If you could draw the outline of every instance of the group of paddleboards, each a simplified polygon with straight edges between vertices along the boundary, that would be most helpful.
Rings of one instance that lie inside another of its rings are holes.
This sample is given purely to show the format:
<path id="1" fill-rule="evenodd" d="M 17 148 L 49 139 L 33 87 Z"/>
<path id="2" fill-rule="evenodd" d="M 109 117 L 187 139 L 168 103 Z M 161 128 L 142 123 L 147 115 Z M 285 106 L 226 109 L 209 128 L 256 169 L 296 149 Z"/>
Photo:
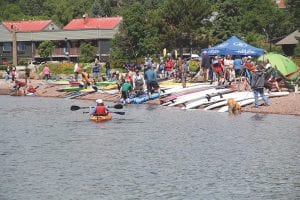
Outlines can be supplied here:
<path id="1" fill-rule="evenodd" d="M 175 106 L 179 106 L 183 109 L 189 109 L 202 108 L 205 110 L 210 110 L 219 108 L 218 112 L 228 112 L 227 99 L 232 98 L 242 106 L 248 105 L 254 103 L 254 96 L 252 91 L 239 92 L 228 88 L 206 84 L 196 84 L 198 85 L 193 85 L 189 87 L 180 89 L 176 88 L 176 89 L 173 88 L 165 91 L 165 94 L 168 94 L 168 96 L 160 99 L 161 104 L 164 106 L 168 106 L 170 107 Z M 266 96 L 272 97 L 276 97 L 288 95 L 290 92 L 272 92 L 270 93 L 266 93 Z"/>

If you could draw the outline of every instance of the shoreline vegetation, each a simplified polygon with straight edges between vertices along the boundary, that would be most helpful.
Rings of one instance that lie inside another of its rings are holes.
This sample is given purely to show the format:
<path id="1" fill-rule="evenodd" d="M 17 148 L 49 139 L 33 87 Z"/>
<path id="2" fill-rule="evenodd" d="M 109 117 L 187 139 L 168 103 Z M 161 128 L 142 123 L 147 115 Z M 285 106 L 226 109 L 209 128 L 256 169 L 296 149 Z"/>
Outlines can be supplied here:
<path id="1" fill-rule="evenodd" d="M 290 94 L 286 96 L 269 98 L 270 106 L 266 107 L 267 106 L 259 106 L 259 108 L 254 108 L 253 104 L 246 106 L 242 107 L 241 112 L 248 112 L 264 114 L 272 114 L 289 115 L 300 116 L 300 93 L 290 92 Z M 36 94 L 34 97 L 46 97 L 63 98 L 68 92 L 62 92 L 56 91 L 60 88 L 62 88 L 62 85 L 51 84 L 44 80 L 39 80 L 31 79 L 27 82 L 34 87 L 38 86 Z M 115 102 L 113 103 L 119 102 L 119 94 L 111 94 L 96 92 L 82 96 L 75 98 L 81 100 L 95 100 L 100 98 L 106 101 L 111 102 Z M 11 80 L 7 81 L 0 79 L 0 95 L 10 95 L 14 96 L 14 92 L 12 90 L 14 83 L 11 83 Z M 156 99 L 145 102 L 145 104 L 160 105 L 159 99 Z M 25 95 L 23 89 L 20 89 L 21 95 Z"/>

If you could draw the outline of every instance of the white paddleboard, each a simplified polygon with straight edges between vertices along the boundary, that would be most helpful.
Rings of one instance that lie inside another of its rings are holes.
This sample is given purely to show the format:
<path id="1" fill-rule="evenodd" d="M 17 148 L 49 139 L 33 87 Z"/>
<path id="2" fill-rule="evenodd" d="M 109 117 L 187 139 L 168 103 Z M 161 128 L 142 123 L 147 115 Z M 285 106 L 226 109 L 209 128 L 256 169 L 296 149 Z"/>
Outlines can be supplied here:
<path id="1" fill-rule="evenodd" d="M 184 102 L 195 100 L 199 98 L 199 99 L 201 98 L 205 98 L 205 96 L 212 93 L 216 93 L 217 91 L 217 89 L 214 88 L 210 89 L 209 89 L 197 92 L 190 94 L 184 95 L 180 97 L 177 98 L 174 103 L 168 105 L 171 106 L 175 106 L 179 104 L 186 103 Z"/>
<path id="2" fill-rule="evenodd" d="M 241 95 L 245 95 L 243 93 L 239 92 L 232 92 L 234 93 L 223 94 L 221 98 L 221 96 L 216 96 L 211 98 L 210 101 L 204 102 L 199 100 L 197 101 L 192 102 L 186 105 L 186 109 L 191 109 L 199 106 L 205 104 L 210 103 L 214 103 L 211 105 L 215 105 L 222 104 L 219 106 L 224 105 L 226 105 L 227 99 L 230 98 L 235 98 Z M 226 104 L 223 104 L 224 103 Z"/>
<path id="3" fill-rule="evenodd" d="M 179 93 L 187 91 L 189 91 L 193 90 L 197 88 L 204 88 L 206 87 L 211 88 L 215 87 L 214 85 L 200 84 L 196 85 L 194 85 L 189 87 L 183 88 L 182 87 L 182 86 L 170 89 L 164 91 L 164 95 L 168 95 L 174 93 Z"/>
<path id="4" fill-rule="evenodd" d="M 210 105 L 204 108 L 204 110 L 208 110 L 213 109 L 218 107 L 223 106 L 227 104 L 227 99 L 230 98 L 234 98 L 236 102 L 237 101 L 240 101 L 248 99 L 253 98 L 253 92 L 237 92 L 233 93 L 229 94 L 231 95 L 226 95 L 223 101 L 220 101 L 216 103 Z"/>
<path id="5" fill-rule="evenodd" d="M 269 98 L 273 97 L 276 97 L 285 96 L 289 94 L 289 92 L 274 92 L 270 93 L 266 93 L 265 95 L 271 97 Z M 252 96 L 252 98 L 240 101 L 241 102 L 237 102 L 239 103 L 241 107 L 248 105 L 252 103 L 254 103 L 255 99 L 254 101 L 254 96 Z M 227 112 L 228 110 L 228 106 L 226 106 L 228 105 L 224 106 L 217 111 L 219 112 Z M 261 99 L 263 98 L 259 97 L 259 101 L 263 100 Z M 227 102 L 226 103 L 227 105 Z"/>

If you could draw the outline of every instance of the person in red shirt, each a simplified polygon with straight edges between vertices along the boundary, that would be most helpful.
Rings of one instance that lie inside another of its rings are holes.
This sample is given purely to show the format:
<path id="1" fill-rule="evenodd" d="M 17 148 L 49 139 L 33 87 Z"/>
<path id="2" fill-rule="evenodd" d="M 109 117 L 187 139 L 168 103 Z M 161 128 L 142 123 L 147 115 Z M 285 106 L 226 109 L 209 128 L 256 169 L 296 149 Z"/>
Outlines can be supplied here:
<path id="1" fill-rule="evenodd" d="M 108 111 L 106 106 L 104 104 L 102 99 L 97 99 L 96 102 L 97 103 L 96 107 L 91 107 L 90 113 L 91 115 L 100 116 L 104 116 L 108 115 Z"/>
<path id="2" fill-rule="evenodd" d="M 26 83 L 21 81 L 15 80 L 15 86 L 14 84 L 13 89 L 16 93 L 16 95 L 21 95 L 19 94 L 19 90 L 21 87 L 25 87 L 26 85 Z M 25 94 L 25 90 L 24 88 L 24 92 Z"/>
<path id="3" fill-rule="evenodd" d="M 220 56 L 215 56 L 215 59 L 213 61 L 213 70 L 216 75 L 217 81 L 218 81 L 218 85 L 221 85 L 223 82 L 223 74 L 224 76 L 223 70 L 224 70 L 222 57 Z"/>

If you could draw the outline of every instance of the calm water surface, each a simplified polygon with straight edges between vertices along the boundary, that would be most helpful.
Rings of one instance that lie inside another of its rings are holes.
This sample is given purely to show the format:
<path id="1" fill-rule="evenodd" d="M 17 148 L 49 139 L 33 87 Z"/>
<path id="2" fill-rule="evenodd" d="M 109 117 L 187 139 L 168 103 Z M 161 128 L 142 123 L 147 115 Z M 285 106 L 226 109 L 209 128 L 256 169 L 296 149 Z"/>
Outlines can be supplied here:
<path id="1" fill-rule="evenodd" d="M 300 198 L 300 118 L 295 116 L 265 115 L 246 113 L 236 117 L 230 117 L 225 113 L 207 112 L 199 110 L 188 111 L 157 106 L 139 105 L 131 105 L 123 109 L 127 115 L 114 115 L 111 121 L 104 123 L 89 122 L 87 115 L 79 111 L 70 111 L 70 105 L 88 106 L 93 105 L 93 101 L 85 101 L 45 98 L 0 96 L 0 200 L 81 199 L 87 200 L 160 199 L 180 200 L 217 199 L 281 199 L 295 200 Z"/>

